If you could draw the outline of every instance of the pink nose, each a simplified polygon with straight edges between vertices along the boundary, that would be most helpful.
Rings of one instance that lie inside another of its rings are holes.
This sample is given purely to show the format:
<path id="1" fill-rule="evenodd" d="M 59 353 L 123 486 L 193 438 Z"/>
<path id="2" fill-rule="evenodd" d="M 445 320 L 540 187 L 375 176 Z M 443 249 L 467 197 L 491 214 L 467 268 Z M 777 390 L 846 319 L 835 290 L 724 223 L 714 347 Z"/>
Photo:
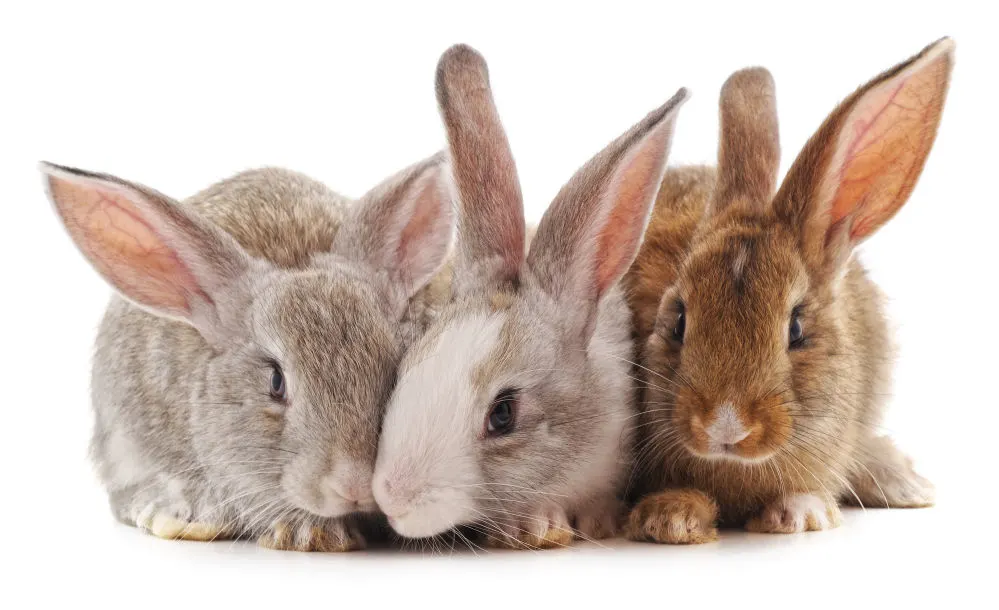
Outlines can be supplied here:
<path id="1" fill-rule="evenodd" d="M 373 499 L 371 484 L 372 473 L 371 468 L 352 461 L 340 461 L 334 468 L 331 474 L 326 477 L 324 482 L 334 493 L 345 500 L 359 504 L 371 503 Z"/>
<path id="2" fill-rule="evenodd" d="M 733 446 L 749 436 L 750 432 L 746 428 L 739 414 L 731 403 L 725 403 L 717 409 L 714 420 L 706 429 L 706 433 L 713 443 L 728 447 Z"/>
<path id="3" fill-rule="evenodd" d="M 711 440 L 720 444 L 731 445 L 735 445 L 749 436 L 749 432 L 744 430 L 740 431 L 726 430 L 713 433 L 709 429 L 708 434 Z"/>
<path id="4" fill-rule="evenodd" d="M 373 485 L 374 497 L 380 509 L 390 518 L 399 518 L 408 512 L 415 493 L 413 489 L 399 483 L 399 479 L 382 476 L 376 476 Z"/>

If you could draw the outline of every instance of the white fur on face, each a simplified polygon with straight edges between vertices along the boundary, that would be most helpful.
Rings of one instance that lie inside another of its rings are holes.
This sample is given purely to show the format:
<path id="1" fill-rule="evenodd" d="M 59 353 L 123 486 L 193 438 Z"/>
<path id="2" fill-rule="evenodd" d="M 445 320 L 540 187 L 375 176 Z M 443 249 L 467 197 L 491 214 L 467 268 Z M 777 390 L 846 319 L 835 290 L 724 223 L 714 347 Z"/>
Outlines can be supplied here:
<path id="1" fill-rule="evenodd" d="M 715 453 L 728 453 L 731 445 L 734 445 L 744 439 L 749 435 L 738 414 L 731 403 L 724 403 L 717 411 L 714 421 L 706 430 L 709 440 L 708 450 Z"/>
<path id="2" fill-rule="evenodd" d="M 483 494 L 475 446 L 483 429 L 484 407 L 472 384 L 472 374 L 497 348 L 505 314 L 481 312 L 450 322 L 440 334 L 433 329 L 426 335 L 433 344 L 417 346 L 414 352 L 421 355 L 416 362 L 403 365 L 397 386 L 387 409 L 380 441 L 373 486 L 376 501 L 398 533 L 411 537 L 425 537 L 441 533 L 454 526 L 476 520 L 476 497 Z"/>

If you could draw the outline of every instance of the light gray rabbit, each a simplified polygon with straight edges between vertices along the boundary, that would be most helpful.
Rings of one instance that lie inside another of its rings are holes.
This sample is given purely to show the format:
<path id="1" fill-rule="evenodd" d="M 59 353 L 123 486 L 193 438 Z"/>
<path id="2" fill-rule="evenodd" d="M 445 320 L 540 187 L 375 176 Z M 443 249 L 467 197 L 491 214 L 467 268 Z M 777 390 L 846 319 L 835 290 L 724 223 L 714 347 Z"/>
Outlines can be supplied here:
<path id="1" fill-rule="evenodd" d="M 407 537 L 433 536 L 466 524 L 487 534 L 490 543 L 523 549 L 567 545 L 574 537 L 597 538 L 614 534 L 630 455 L 635 393 L 631 375 L 633 353 L 629 310 L 617 285 L 637 252 L 665 168 L 676 112 L 687 96 L 683 90 L 593 157 L 561 190 L 540 223 L 525 258 L 525 226 L 520 189 L 513 158 L 492 100 L 485 61 L 470 47 L 456 45 L 442 56 L 437 71 L 437 95 L 449 142 L 450 161 L 461 209 L 454 272 L 455 299 L 403 358 L 395 390 L 386 411 L 373 485 L 375 498 L 396 531 Z"/>
<path id="2" fill-rule="evenodd" d="M 148 188 L 110 176 L 47 164 L 41 166 L 51 200 L 71 237 L 96 270 L 117 290 L 98 333 L 92 381 L 92 397 L 96 420 L 91 452 L 116 517 L 161 537 L 206 540 L 222 537 L 251 538 L 270 548 L 327 551 L 351 550 L 365 545 L 354 514 L 375 509 L 370 486 L 383 407 L 394 384 L 396 367 L 406 345 L 447 290 L 430 283 L 449 254 L 454 220 L 442 154 L 405 169 L 353 203 L 303 175 L 280 169 L 251 170 L 219 183 L 180 204 Z"/>

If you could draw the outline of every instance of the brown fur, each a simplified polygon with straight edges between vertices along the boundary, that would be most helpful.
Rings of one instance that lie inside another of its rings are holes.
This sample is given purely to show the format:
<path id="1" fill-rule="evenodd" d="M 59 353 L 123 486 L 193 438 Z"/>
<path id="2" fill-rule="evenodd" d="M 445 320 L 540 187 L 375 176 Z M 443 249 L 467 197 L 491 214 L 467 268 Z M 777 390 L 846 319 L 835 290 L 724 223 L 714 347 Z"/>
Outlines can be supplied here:
<path id="1" fill-rule="evenodd" d="M 717 540 L 718 535 L 715 523 L 718 517 L 718 506 L 711 497 L 696 489 L 669 489 L 649 496 L 643 499 L 630 514 L 626 528 L 628 536 L 633 539 L 666 542 L 673 544 L 698 544 Z"/>
<path id="2" fill-rule="evenodd" d="M 633 511 L 627 532 L 635 539 L 678 543 L 710 541 L 714 520 L 710 508 L 715 503 L 721 524 L 745 525 L 754 531 L 787 532 L 833 527 L 840 522 L 837 501 L 850 500 L 866 505 L 919 506 L 932 502 L 932 489 L 888 439 L 876 435 L 889 387 L 892 350 L 879 291 L 850 251 L 896 212 L 912 190 L 936 134 L 952 61 L 950 41 L 941 41 L 863 86 L 834 111 L 798 157 L 778 193 L 774 193 L 779 156 L 772 79 L 759 67 L 734 74 L 722 90 L 719 168 L 689 167 L 667 172 L 642 249 L 625 280 L 638 344 L 642 346 L 643 401 L 636 469 L 640 493 L 668 490 L 647 497 Z M 730 404 L 745 437 L 721 449 L 710 449 L 711 431 L 725 403 Z M 805 336 L 801 345 L 789 345 L 789 323 L 797 310 Z M 682 310 L 687 324 L 681 341 L 672 334 Z"/>

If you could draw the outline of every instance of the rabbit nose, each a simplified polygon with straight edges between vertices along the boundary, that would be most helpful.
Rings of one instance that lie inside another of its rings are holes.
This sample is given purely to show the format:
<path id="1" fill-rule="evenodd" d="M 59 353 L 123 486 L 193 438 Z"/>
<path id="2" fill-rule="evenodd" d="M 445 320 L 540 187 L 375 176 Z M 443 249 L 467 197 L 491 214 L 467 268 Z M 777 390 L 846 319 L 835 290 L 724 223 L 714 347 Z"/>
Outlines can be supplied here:
<path id="1" fill-rule="evenodd" d="M 727 402 L 717 409 L 714 420 L 705 430 L 713 445 L 719 445 L 725 449 L 729 449 L 749 436 L 750 432 L 746 428 L 731 402 Z"/>
<path id="2" fill-rule="evenodd" d="M 369 505 L 373 503 L 373 496 L 371 488 L 372 469 L 356 462 L 346 460 L 338 462 L 331 473 L 326 477 L 324 482 L 329 490 L 344 500 L 360 505 Z"/>
<path id="3" fill-rule="evenodd" d="M 416 494 L 414 490 L 409 486 L 402 484 L 399 477 L 376 476 L 373 486 L 374 494 L 380 509 L 389 517 L 398 517 L 408 512 L 410 505 Z"/>

